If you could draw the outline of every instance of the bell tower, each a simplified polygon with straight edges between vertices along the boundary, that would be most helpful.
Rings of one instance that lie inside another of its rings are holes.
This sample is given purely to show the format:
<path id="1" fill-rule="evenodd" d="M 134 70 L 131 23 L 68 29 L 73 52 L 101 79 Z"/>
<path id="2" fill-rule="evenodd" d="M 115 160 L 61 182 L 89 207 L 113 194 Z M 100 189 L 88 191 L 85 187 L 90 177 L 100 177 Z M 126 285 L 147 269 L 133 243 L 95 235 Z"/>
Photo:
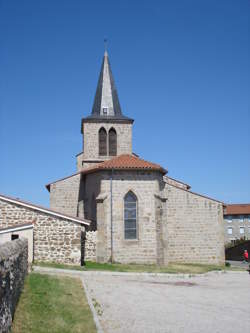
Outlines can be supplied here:
<path id="1" fill-rule="evenodd" d="M 79 172 L 82 169 L 103 161 L 107 160 L 115 156 L 123 154 L 132 154 L 132 125 L 134 120 L 123 115 L 120 104 L 111 68 L 107 51 L 105 51 L 103 59 L 95 96 L 91 115 L 82 119 L 81 128 L 81 132 L 83 135 L 83 152 L 77 155 L 77 168 Z"/>

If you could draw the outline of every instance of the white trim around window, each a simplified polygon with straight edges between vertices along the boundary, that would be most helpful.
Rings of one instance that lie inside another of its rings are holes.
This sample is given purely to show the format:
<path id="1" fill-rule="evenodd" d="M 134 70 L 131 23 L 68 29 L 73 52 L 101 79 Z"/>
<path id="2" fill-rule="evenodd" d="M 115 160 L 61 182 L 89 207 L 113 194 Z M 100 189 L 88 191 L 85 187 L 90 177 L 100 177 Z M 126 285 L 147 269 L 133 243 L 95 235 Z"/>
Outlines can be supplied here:
<path id="1" fill-rule="evenodd" d="M 245 228 L 244 227 L 240 227 L 240 234 L 244 234 L 245 232 Z"/>

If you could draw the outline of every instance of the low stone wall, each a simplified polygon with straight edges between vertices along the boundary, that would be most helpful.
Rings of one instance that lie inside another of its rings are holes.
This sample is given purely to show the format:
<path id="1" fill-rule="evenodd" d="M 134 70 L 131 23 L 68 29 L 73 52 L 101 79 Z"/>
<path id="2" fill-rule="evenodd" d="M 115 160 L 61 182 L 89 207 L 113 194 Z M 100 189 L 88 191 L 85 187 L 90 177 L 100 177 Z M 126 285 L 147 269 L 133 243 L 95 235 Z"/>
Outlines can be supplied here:
<path id="1" fill-rule="evenodd" d="M 97 235 L 97 231 L 87 231 L 85 237 L 85 243 L 84 260 L 87 261 L 96 261 L 96 247 Z"/>
<path id="2" fill-rule="evenodd" d="M 12 323 L 12 320 L 19 297 L 24 284 L 24 280 L 28 270 L 28 240 L 23 238 L 14 241 L 3 243 L 5 244 L 0 245 L 0 332 L 4 333 L 9 331 Z"/>

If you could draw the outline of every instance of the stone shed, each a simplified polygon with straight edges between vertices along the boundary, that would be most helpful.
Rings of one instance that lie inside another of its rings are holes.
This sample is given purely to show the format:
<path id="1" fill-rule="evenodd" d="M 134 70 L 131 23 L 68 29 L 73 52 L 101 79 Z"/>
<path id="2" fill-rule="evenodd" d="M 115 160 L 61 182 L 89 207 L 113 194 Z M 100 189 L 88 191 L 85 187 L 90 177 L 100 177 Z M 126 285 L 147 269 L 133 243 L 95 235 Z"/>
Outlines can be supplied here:
<path id="1" fill-rule="evenodd" d="M 24 236 L 29 239 L 29 253 L 32 253 L 32 259 L 36 261 L 46 261 L 69 264 L 81 264 L 83 261 L 81 247 L 85 227 L 89 226 L 89 220 L 69 216 L 50 209 L 12 198 L 0 194 L 0 240 L 6 238 L 5 240 L 14 239 Z M 23 235 L 24 230 L 28 231 L 32 225 L 33 234 Z"/>

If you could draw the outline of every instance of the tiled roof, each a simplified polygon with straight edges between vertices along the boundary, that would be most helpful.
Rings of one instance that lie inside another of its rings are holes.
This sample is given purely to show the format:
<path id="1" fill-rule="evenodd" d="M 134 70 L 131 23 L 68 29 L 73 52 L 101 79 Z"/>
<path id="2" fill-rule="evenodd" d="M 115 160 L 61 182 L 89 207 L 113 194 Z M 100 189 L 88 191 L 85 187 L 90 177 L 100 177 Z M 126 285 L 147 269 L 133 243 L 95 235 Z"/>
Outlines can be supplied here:
<path id="1" fill-rule="evenodd" d="M 85 169 L 84 168 L 81 172 L 82 174 L 86 174 L 94 172 L 101 170 L 139 170 L 158 171 L 162 173 L 162 174 L 166 174 L 167 172 L 168 171 L 159 165 L 148 161 L 146 161 L 134 155 L 127 154 L 123 154 L 113 158 L 113 159 L 103 162 L 100 163 L 92 167 Z"/>
<path id="2" fill-rule="evenodd" d="M 226 210 L 225 214 L 233 215 L 244 214 L 250 214 L 250 204 L 228 204 L 230 205 L 226 205 Z"/>

